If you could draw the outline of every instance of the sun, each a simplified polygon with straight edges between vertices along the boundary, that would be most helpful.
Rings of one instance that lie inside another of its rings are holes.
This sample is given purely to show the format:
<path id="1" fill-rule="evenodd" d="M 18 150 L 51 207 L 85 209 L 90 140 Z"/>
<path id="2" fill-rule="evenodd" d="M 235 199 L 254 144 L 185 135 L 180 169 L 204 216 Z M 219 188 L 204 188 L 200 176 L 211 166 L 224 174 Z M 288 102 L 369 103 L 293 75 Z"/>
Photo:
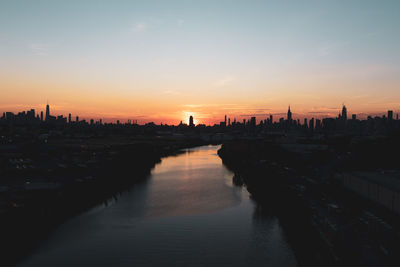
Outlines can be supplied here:
<path id="1" fill-rule="evenodd" d="M 197 114 L 195 112 L 185 111 L 183 113 L 183 123 L 189 124 L 190 115 L 191 116 L 193 116 L 193 121 L 195 125 L 199 124 L 199 121 L 196 117 Z"/>

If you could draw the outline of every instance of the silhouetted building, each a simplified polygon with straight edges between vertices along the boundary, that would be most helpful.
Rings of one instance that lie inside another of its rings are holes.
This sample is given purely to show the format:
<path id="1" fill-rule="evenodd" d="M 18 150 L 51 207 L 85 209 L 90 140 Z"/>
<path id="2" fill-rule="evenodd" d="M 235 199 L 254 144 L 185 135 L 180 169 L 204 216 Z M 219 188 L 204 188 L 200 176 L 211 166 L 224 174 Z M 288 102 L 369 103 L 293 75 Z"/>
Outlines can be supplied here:
<path id="1" fill-rule="evenodd" d="M 352 114 L 352 120 L 356 120 L 356 114 Z"/>
<path id="2" fill-rule="evenodd" d="M 42 122 L 44 118 L 43 117 L 43 111 L 41 111 L 40 115 L 40 119 Z"/>
<path id="3" fill-rule="evenodd" d="M 189 125 L 190 127 L 194 127 L 194 123 L 193 116 L 190 116 L 189 119 Z"/>
<path id="4" fill-rule="evenodd" d="M 69 113 L 68 120 L 69 123 L 73 122 L 71 120 L 72 115 L 71 117 L 71 113 Z"/>
<path id="5" fill-rule="evenodd" d="M 314 118 L 311 118 L 309 122 L 309 128 L 310 130 L 314 130 Z"/>
<path id="6" fill-rule="evenodd" d="M 342 108 L 342 112 L 341 116 L 343 120 L 347 120 L 347 109 L 345 105 L 344 104 Z"/>
<path id="7" fill-rule="evenodd" d="M 256 117 L 251 117 L 250 124 L 251 127 L 254 128 L 255 128 L 256 124 Z"/>
<path id="8" fill-rule="evenodd" d="M 27 112 L 27 118 L 31 120 L 33 120 L 35 117 L 35 111 L 36 110 L 32 109 L 31 110 Z"/>
<path id="9" fill-rule="evenodd" d="M 46 115 L 45 119 L 47 122 L 50 118 L 50 111 L 49 104 L 47 104 L 46 107 Z"/>
<path id="10" fill-rule="evenodd" d="M 393 120 L 393 112 L 394 111 L 390 110 L 388 112 L 388 120 Z"/>
<path id="11" fill-rule="evenodd" d="M 289 122 L 292 121 L 292 113 L 290 109 L 290 105 L 289 104 L 287 115 L 287 119 Z"/>
<path id="12" fill-rule="evenodd" d="M 315 129 L 321 129 L 322 125 L 321 127 L 321 120 L 320 119 L 316 119 L 315 122 Z"/>

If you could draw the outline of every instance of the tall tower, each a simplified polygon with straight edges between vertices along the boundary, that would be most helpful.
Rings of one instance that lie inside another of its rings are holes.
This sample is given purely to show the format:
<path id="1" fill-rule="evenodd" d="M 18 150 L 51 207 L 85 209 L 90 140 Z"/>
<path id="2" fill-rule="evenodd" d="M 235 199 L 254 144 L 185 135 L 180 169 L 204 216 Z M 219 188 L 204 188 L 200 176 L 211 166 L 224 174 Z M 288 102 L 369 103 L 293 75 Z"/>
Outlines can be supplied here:
<path id="1" fill-rule="evenodd" d="M 342 118 L 343 120 L 347 120 L 347 109 L 345 105 L 343 105 L 342 110 Z"/>
<path id="2" fill-rule="evenodd" d="M 287 119 L 288 121 L 292 121 L 292 113 L 290 109 L 290 105 L 289 104 L 287 115 Z"/>
<path id="3" fill-rule="evenodd" d="M 190 127 L 194 127 L 194 121 L 193 116 L 190 116 L 189 121 L 189 125 Z"/>
<path id="4" fill-rule="evenodd" d="M 46 109 L 46 113 L 45 120 L 48 121 L 50 117 L 50 110 L 49 105 L 47 102 Z"/>

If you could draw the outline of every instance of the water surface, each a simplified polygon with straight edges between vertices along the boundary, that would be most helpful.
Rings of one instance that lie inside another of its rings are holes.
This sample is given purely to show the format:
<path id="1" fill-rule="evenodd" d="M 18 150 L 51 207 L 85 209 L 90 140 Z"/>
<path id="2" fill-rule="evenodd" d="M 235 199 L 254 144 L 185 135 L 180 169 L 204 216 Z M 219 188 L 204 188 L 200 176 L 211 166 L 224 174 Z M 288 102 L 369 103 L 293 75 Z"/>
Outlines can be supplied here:
<path id="1" fill-rule="evenodd" d="M 182 154 L 165 158 L 154 169 L 148 179 L 103 205 L 99 206 L 68 221 L 62 225 L 28 258 L 18 265 L 23 266 L 130 266 L 157 265 L 180 266 L 184 265 L 197 266 L 222 265 L 227 266 L 296 266 L 296 261 L 278 219 L 273 215 L 260 212 L 260 207 L 251 199 L 245 188 L 234 186 L 232 182 L 233 173 L 225 168 L 217 154 L 218 146 L 205 146 L 187 150 Z"/>

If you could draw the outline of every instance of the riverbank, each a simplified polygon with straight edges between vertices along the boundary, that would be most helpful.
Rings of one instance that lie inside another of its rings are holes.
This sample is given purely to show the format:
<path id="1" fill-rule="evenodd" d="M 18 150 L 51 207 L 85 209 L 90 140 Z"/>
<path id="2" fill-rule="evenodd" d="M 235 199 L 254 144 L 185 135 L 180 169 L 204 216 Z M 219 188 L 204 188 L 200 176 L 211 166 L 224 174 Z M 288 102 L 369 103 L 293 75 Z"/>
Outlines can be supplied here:
<path id="1" fill-rule="evenodd" d="M 174 140 L 158 138 L 138 139 L 114 138 L 104 139 L 56 141 L 43 144 L 31 144 L 29 149 L 21 148 L 24 154 L 19 156 L 24 161 L 30 160 L 32 168 L 28 167 L 20 170 L 7 172 L 8 176 L 2 180 L 2 191 L 0 195 L 2 219 L 0 223 L 2 250 L 2 265 L 11 265 L 28 254 L 55 228 L 69 218 L 96 205 L 104 202 L 120 192 L 128 189 L 136 183 L 146 178 L 154 166 L 161 161 L 162 157 L 177 154 L 181 149 L 201 145 L 202 141 L 194 139 Z M 11 156 L 10 160 L 15 160 Z"/>
<path id="2" fill-rule="evenodd" d="M 294 250 L 300 266 L 349 266 L 396 266 L 399 260 L 398 253 L 398 232 L 395 215 L 385 211 L 382 207 L 373 205 L 344 188 L 342 180 L 338 179 L 335 174 L 344 170 L 348 166 L 355 166 L 345 157 L 352 148 L 348 147 L 338 149 L 336 144 L 290 144 L 280 143 L 269 140 L 243 140 L 224 143 L 218 153 L 226 166 L 235 172 L 235 180 L 238 184 L 244 183 L 254 199 L 264 206 L 275 210 L 283 225 Z M 360 161 L 356 157 L 350 160 Z"/>
<path id="3" fill-rule="evenodd" d="M 301 195 L 290 184 L 296 184 L 296 178 L 290 174 L 294 171 L 287 166 L 283 166 L 280 161 L 284 156 L 284 152 L 277 146 L 273 144 L 264 144 L 260 146 L 259 142 L 247 142 L 224 143 L 218 153 L 224 164 L 235 173 L 234 179 L 238 184 L 243 183 L 251 195 L 261 206 L 274 211 L 283 226 L 297 259 L 298 266 L 332 266 L 334 261 L 328 250 L 310 223 L 311 213 Z M 262 151 L 268 151 L 268 154 L 261 155 Z"/>

